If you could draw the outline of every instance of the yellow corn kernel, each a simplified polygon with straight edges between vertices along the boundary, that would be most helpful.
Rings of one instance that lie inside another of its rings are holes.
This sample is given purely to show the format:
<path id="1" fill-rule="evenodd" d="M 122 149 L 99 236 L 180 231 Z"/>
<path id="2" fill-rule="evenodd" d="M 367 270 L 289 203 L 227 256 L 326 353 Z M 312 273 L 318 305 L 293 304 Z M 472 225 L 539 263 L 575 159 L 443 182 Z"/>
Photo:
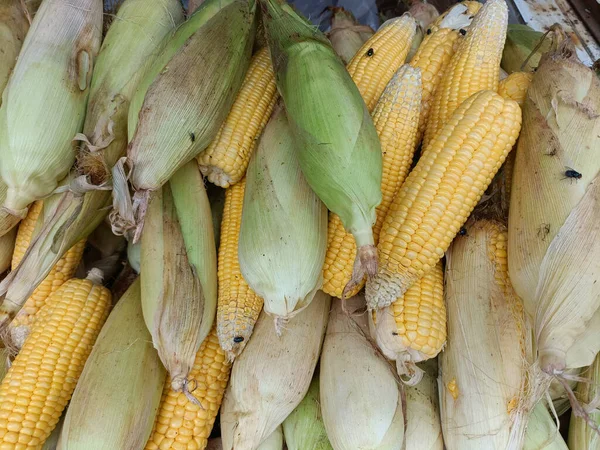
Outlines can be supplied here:
<path id="1" fill-rule="evenodd" d="M 525 100 L 529 86 L 533 77 L 533 73 L 525 72 L 514 72 L 500 82 L 498 88 L 498 94 L 505 98 L 516 101 L 521 106 Z"/>
<path id="2" fill-rule="evenodd" d="M 416 32 L 416 22 L 409 14 L 389 20 L 383 24 L 375 34 L 365 42 L 347 66 L 348 71 L 359 90 L 370 112 L 372 111 L 386 86 L 394 74 L 404 63 L 409 51 Z"/>
<path id="3" fill-rule="evenodd" d="M 220 243 L 218 255 L 218 294 L 217 317 L 217 333 L 221 347 L 231 360 L 241 353 L 250 337 L 263 305 L 263 300 L 255 294 L 242 277 L 238 256 L 238 246 L 246 179 L 244 178 L 239 182 L 227 189 L 225 196 L 225 204 L 221 227 Z"/>
<path id="4" fill-rule="evenodd" d="M 481 2 L 471 0 L 467 0 L 456 4 L 452 6 L 432 22 L 431 26 L 439 26 L 442 21 L 446 18 L 452 9 L 460 5 L 464 6 L 467 10 L 467 14 L 473 16 L 478 13 L 482 6 L 483 6 Z"/>
<path id="5" fill-rule="evenodd" d="M 227 118 L 221 127 L 216 137 L 206 150 L 197 157 L 201 172 L 214 184 L 226 188 L 236 183 L 244 176 L 252 153 L 257 143 L 258 139 L 270 116 L 278 96 L 276 89 L 275 77 L 270 58 L 268 47 L 263 47 L 252 59 L 245 78 Z"/>
<path id="6" fill-rule="evenodd" d="M 454 400 L 457 400 L 459 396 L 459 390 L 457 384 L 456 379 L 452 379 L 447 385 L 447 388 Z"/>
<path id="7" fill-rule="evenodd" d="M 111 293 L 99 283 L 98 271 L 92 270 L 87 279 L 71 279 L 49 298 L 46 305 L 40 310 L 30 336 L 15 359 L 0 386 L 0 448 L 23 449 L 40 449 L 58 421 L 71 396 L 83 367 L 101 328 L 108 315 L 111 304 Z"/>
<path id="8" fill-rule="evenodd" d="M 160 406 L 151 435 L 146 445 L 145 450 L 159 450 L 173 449 L 200 450 L 205 448 L 221 403 L 228 381 L 231 366 L 224 352 L 220 347 L 215 327 L 202 343 L 189 376 L 191 394 L 200 402 L 201 407 L 189 400 L 183 392 L 177 392 L 171 389 L 171 380 L 167 377 Z"/>
<path id="9" fill-rule="evenodd" d="M 382 202 L 377 208 L 377 218 L 373 230 L 374 238 L 376 244 L 385 217 L 394 196 L 408 173 L 417 143 L 417 130 L 421 99 L 421 79 L 420 70 L 405 65 L 394 76 L 386 88 L 372 114 L 375 126 L 380 138 L 383 156 L 382 191 Z M 331 296 L 340 297 L 346 285 L 350 281 L 357 250 L 354 237 L 344 229 L 339 216 L 330 213 L 328 228 L 328 245 L 323 272 L 324 281 L 322 289 Z M 359 282 L 347 296 L 352 296 L 363 286 L 365 282 Z"/>
<path id="10" fill-rule="evenodd" d="M 19 265 L 33 238 L 37 222 L 43 208 L 43 201 L 37 201 L 30 205 L 27 215 L 19 224 L 11 265 L 11 270 L 14 270 Z"/>
<path id="11" fill-rule="evenodd" d="M 490 0 L 479 11 L 466 31 L 466 35 L 459 46 L 442 78 L 434 97 L 426 127 L 423 144 L 425 148 L 449 119 L 458 106 L 473 94 L 482 90 L 488 90 L 497 91 L 499 80 L 499 67 L 505 40 L 508 18 L 508 12 L 505 0 Z"/>
<path id="12" fill-rule="evenodd" d="M 464 223 L 497 172 L 517 139 L 521 125 L 521 112 L 517 102 L 505 99 L 492 91 L 482 91 L 468 98 L 454 113 L 432 142 L 425 149 L 417 165 L 410 174 L 394 199 L 384 222 L 378 245 L 379 261 L 379 273 L 367 282 L 366 298 L 369 308 L 383 308 L 405 293 L 410 286 L 434 266 L 444 254 L 456 234 Z"/>

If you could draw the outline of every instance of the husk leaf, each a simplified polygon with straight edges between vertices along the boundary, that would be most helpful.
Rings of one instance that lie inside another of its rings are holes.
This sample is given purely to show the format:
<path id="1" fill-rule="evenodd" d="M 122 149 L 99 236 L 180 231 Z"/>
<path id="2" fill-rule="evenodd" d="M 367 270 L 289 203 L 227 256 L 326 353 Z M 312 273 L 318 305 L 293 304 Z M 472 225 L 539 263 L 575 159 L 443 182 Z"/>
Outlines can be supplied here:
<path id="1" fill-rule="evenodd" d="M 544 33 L 534 30 L 527 25 L 519 24 L 509 24 L 507 28 L 507 36 L 501 62 L 501 67 L 509 74 L 520 71 L 533 71 L 539 64 L 542 55 L 550 49 L 551 43 L 549 40 L 544 42 L 535 50 L 540 41 L 544 37 Z M 523 65 L 527 60 L 527 65 Z"/>
<path id="2" fill-rule="evenodd" d="M 278 426 L 273 433 L 266 438 L 257 448 L 257 450 L 283 450 L 284 446 L 284 438 L 282 428 L 281 426 Z"/>
<path id="3" fill-rule="evenodd" d="M 331 27 L 327 35 L 335 52 L 339 55 L 344 64 L 348 64 L 355 54 L 362 46 L 374 33 L 373 29 L 368 26 L 362 25 L 357 21 L 351 12 L 339 7 L 332 8 Z"/>
<path id="4" fill-rule="evenodd" d="M 41 450 L 57 450 L 58 443 L 64 422 L 66 413 L 64 413 L 58 423 L 44 443 Z"/>
<path id="5" fill-rule="evenodd" d="M 534 409 L 529 418 L 527 428 L 523 450 L 569 450 L 557 427 L 557 423 L 541 401 Z M 572 447 L 573 449 L 582 450 L 586 450 L 582 447 Z"/>
<path id="6" fill-rule="evenodd" d="M 26 214 L 19 216 L 11 214 L 7 209 L 0 208 L 0 237 L 7 233 L 12 229 L 18 224 L 20 220 L 26 216 Z M 8 186 L 0 179 L 0 202 L 3 204 L 7 194 Z"/>
<path id="7" fill-rule="evenodd" d="M 241 354 L 236 359 L 227 391 L 221 409 L 221 430 L 224 450 L 253 450 L 280 425 L 302 400 L 308 390 L 320 352 L 330 304 L 330 297 L 319 290 L 313 302 L 285 326 L 285 331 L 281 337 L 277 336 L 270 317 L 263 311 L 256 325 L 251 339 Z"/>
<path id="8" fill-rule="evenodd" d="M 20 0 L 2 0 L 0 3 L 0 95 L 1 95 L 7 83 L 16 61 L 27 32 L 29 28 L 29 22 L 25 11 Z"/>
<path id="9" fill-rule="evenodd" d="M 548 393 L 552 401 L 553 407 L 559 417 L 569 410 L 571 406 L 566 390 L 562 383 L 557 379 L 552 380 L 548 389 Z M 567 370 L 565 374 L 568 378 L 565 380 L 568 384 L 571 390 L 575 390 L 577 383 L 577 378 L 580 374 L 581 368 Z"/>
<path id="10" fill-rule="evenodd" d="M 438 18 L 440 14 L 436 7 L 432 4 L 425 1 L 418 0 L 412 2 L 409 12 L 415 19 L 420 27 L 421 31 L 426 30 L 433 21 Z"/>
<path id="11" fill-rule="evenodd" d="M 17 230 L 15 226 L 11 231 L 4 235 L 0 237 L 0 274 L 4 272 L 10 268 L 13 252 Z"/>
<path id="12" fill-rule="evenodd" d="M 159 405 L 166 374 L 154 349 L 143 319 L 140 304 L 140 283 L 138 279 L 121 298 L 107 320 L 87 361 L 68 408 L 58 447 L 59 450 L 143 449 L 150 434 Z"/>
<path id="13" fill-rule="evenodd" d="M 578 399 L 591 417 L 596 426 L 600 425 L 600 413 L 598 410 L 598 401 L 600 394 L 599 384 L 600 382 L 600 356 L 596 356 L 591 366 L 582 371 L 581 375 L 585 380 L 579 382 L 577 386 L 576 395 Z M 572 413 L 569 428 L 569 433 L 568 438 L 569 448 L 577 450 L 596 450 L 600 449 L 600 437 L 597 431 L 593 429 L 584 419 Z"/>
<path id="14" fill-rule="evenodd" d="M 342 310 L 341 301 L 336 301 L 331 312 L 320 363 L 320 396 L 323 420 L 331 445 L 337 450 L 353 450 L 361 448 L 376 450 L 399 450 L 403 448 L 405 419 L 403 412 L 401 385 L 392 368 L 364 333 L 359 324 Z"/>
<path id="15" fill-rule="evenodd" d="M 239 257 L 241 273 L 248 284 L 264 301 L 265 311 L 277 319 L 288 320 L 311 302 L 316 292 L 322 285 L 322 271 L 327 243 L 327 209 L 308 185 L 298 163 L 288 122 L 283 109 L 279 109 L 272 117 L 266 127 L 248 166 L 239 242 Z"/>
<path id="16" fill-rule="evenodd" d="M 7 347 L 4 347 L 0 348 L 0 381 L 3 379 L 7 372 L 9 367 L 8 364 L 10 355 L 10 351 Z"/>

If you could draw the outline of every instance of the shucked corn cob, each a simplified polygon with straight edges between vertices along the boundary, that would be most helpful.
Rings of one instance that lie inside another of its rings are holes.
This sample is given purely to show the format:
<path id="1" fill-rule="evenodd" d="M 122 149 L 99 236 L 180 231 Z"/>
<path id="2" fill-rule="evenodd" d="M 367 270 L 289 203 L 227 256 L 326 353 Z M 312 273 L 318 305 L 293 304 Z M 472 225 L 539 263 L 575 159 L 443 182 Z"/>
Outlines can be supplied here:
<path id="1" fill-rule="evenodd" d="M 522 106 L 525 100 L 528 88 L 533 77 L 533 73 L 525 72 L 514 72 L 500 82 L 498 88 L 498 94 L 505 98 L 507 98 L 515 101 Z"/>
<path id="2" fill-rule="evenodd" d="M 418 163 L 410 174 L 394 199 L 384 222 L 378 246 L 380 261 L 378 274 L 367 282 L 366 296 L 369 308 L 382 308 L 390 304 L 405 293 L 410 286 L 434 266 L 444 254 L 450 243 L 475 206 L 515 143 L 521 127 L 521 112 L 517 103 L 503 98 L 491 91 L 482 91 L 468 98 L 454 113 L 446 124 L 425 149 Z"/>
<path id="3" fill-rule="evenodd" d="M 421 103 L 421 71 L 404 64 L 396 73 L 384 91 L 372 115 L 381 143 L 383 156 L 382 191 L 382 202 L 377 208 L 377 218 L 373 231 L 376 244 L 383 221 L 394 196 L 408 173 L 417 143 L 417 132 L 418 120 Z M 331 214 L 329 219 L 328 234 L 328 245 L 323 272 L 324 281 L 323 290 L 332 296 L 341 297 L 345 286 L 350 282 L 357 250 L 353 236 L 345 230 L 339 216 Z M 354 281 L 355 288 L 345 296 L 352 296 L 363 284 L 363 279 Z"/>
<path id="4" fill-rule="evenodd" d="M 226 119 L 212 143 L 197 157 L 202 173 L 213 183 L 225 188 L 238 182 L 244 175 L 252 153 L 275 105 L 277 96 L 275 78 L 268 49 L 264 46 L 251 60 L 245 79 Z"/>

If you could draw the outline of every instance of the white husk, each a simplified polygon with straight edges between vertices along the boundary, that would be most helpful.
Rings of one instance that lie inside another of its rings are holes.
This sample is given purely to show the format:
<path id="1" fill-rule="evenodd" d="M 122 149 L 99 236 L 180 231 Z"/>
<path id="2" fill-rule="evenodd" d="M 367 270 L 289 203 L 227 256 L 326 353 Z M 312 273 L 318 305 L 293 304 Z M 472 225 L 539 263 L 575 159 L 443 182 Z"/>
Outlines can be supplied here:
<path id="1" fill-rule="evenodd" d="M 520 428 L 526 426 L 519 413 L 525 385 L 527 371 L 525 329 L 522 317 L 519 313 L 520 303 L 510 288 L 507 293 L 495 280 L 496 267 L 490 256 L 491 235 L 498 224 L 486 221 L 479 221 L 467 226 L 468 235 L 456 238 L 446 254 L 445 291 L 448 315 L 448 345 L 440 356 L 440 406 L 442 427 L 447 450 L 493 449 L 520 450 L 521 442 L 509 447 L 511 432 L 521 437 Z M 520 429 L 511 430 L 514 425 Z"/>
<path id="2" fill-rule="evenodd" d="M 4 235 L 0 237 L 0 274 L 4 272 L 10 268 L 11 262 L 15 241 L 17 231 L 17 227 L 14 227 L 11 231 Z"/>
<path id="3" fill-rule="evenodd" d="M 542 401 L 534 409 L 529 418 L 527 428 L 523 450 L 569 450 L 557 427 L 556 421 L 551 414 L 546 408 Z M 573 447 L 572 450 L 584 450 L 581 448 L 577 447 Z"/>
<path id="4" fill-rule="evenodd" d="M 576 394 L 577 399 L 581 402 L 586 412 L 590 414 L 592 421 L 597 428 L 600 424 L 600 412 L 598 412 L 598 403 L 600 399 L 600 391 L 599 387 L 600 379 L 600 356 L 597 356 L 590 367 L 582 371 L 581 376 L 585 380 L 578 383 Z M 600 436 L 586 421 L 572 413 L 569 428 L 569 433 L 568 440 L 570 449 L 575 450 L 600 450 Z"/>
<path id="5" fill-rule="evenodd" d="M 284 441 L 282 427 L 278 426 L 273 433 L 266 438 L 257 448 L 256 450 L 282 450 Z"/>
<path id="6" fill-rule="evenodd" d="M 323 421 L 332 447 L 337 450 L 354 450 L 358 449 L 381 450 L 401 450 L 404 437 L 404 419 L 402 403 L 401 383 L 396 377 L 392 368 L 385 359 L 377 350 L 375 344 L 369 340 L 353 317 L 344 312 L 340 301 L 336 301 L 331 311 L 320 364 L 320 393 Z"/>
<path id="7" fill-rule="evenodd" d="M 253 450 L 276 429 L 303 399 L 309 387 L 320 352 L 330 304 L 330 297 L 320 290 L 311 304 L 286 324 L 284 333 L 278 338 L 269 316 L 263 311 L 256 325 L 251 339 L 245 348 L 243 353 L 236 358 L 228 388 L 221 409 L 221 430 L 224 450 Z"/>
<path id="8" fill-rule="evenodd" d="M 565 388 L 559 380 L 553 379 L 550 384 L 548 391 L 549 396 L 553 403 L 553 407 L 556 411 L 556 415 L 561 416 L 571 407 Z M 580 375 L 581 367 L 576 369 L 571 369 L 565 372 L 567 379 L 565 380 L 573 391 L 576 388 L 577 384 L 576 378 Z"/>

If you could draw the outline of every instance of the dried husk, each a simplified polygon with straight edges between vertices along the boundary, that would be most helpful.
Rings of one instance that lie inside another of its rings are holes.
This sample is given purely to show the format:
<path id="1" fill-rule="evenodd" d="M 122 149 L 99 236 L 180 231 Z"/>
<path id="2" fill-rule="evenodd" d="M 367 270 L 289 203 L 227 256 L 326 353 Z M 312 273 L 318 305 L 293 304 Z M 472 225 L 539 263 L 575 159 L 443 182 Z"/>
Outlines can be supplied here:
<path id="1" fill-rule="evenodd" d="M 16 235 L 18 228 L 14 227 L 11 231 L 4 235 L 0 237 L 0 274 L 4 272 L 9 269 L 11 265 L 11 261 L 14 247 Z"/>
<path id="2" fill-rule="evenodd" d="M 356 268 L 358 273 L 376 274 L 377 256 L 372 229 L 376 216 L 375 209 L 381 201 L 382 156 L 378 136 L 367 108 L 358 89 L 326 38 L 313 26 L 300 17 L 286 4 L 281 5 L 278 0 L 264 0 L 261 4 L 264 11 L 263 18 L 279 91 L 284 101 L 297 152 L 299 163 L 308 183 L 330 211 L 338 215 L 347 231 L 354 235 L 358 247 Z"/>
<path id="3" fill-rule="evenodd" d="M 119 194 L 114 196 L 115 215 L 113 219 L 114 229 L 117 233 L 131 233 L 135 243 L 140 237 L 150 192 L 157 190 L 166 183 L 177 170 L 207 147 L 214 138 L 232 103 L 242 82 L 249 63 L 256 26 L 255 15 L 256 5 L 254 0 L 208 0 L 164 43 L 162 49 L 139 85 L 129 110 L 129 143 L 126 161 L 124 157 L 115 168 L 121 185 Z M 123 175 L 125 162 L 130 167 L 129 180 L 135 191 L 132 204 L 126 189 L 126 180 Z"/>
<path id="4" fill-rule="evenodd" d="M 264 440 L 257 448 L 257 450 L 283 450 L 284 446 L 284 438 L 282 428 L 281 426 L 278 426 L 272 434 Z"/>
<path id="5" fill-rule="evenodd" d="M 1 95 L 7 83 L 18 56 L 27 32 L 29 28 L 29 24 L 26 13 L 20 0 L 0 0 L 0 95 Z"/>
<path id="6" fill-rule="evenodd" d="M 86 363 L 68 408 L 58 446 L 58 450 L 70 450 L 143 449 L 150 434 L 160 401 L 166 373 L 151 342 L 151 338 L 144 323 L 140 303 L 140 283 L 138 278 L 116 305 L 106 322 Z"/>
<path id="7" fill-rule="evenodd" d="M 296 408 L 284 421 L 282 426 L 286 444 L 288 450 L 333 450 L 326 433 L 321 412 L 318 375 L 316 373 L 308 391 L 302 401 Z"/>
<path id="8" fill-rule="evenodd" d="M 374 34 L 374 30 L 370 26 L 361 25 L 355 18 L 351 12 L 340 7 L 332 7 L 331 27 L 327 35 L 335 52 L 339 55 L 344 64 L 348 64 L 355 54 L 370 37 Z"/>
<path id="9" fill-rule="evenodd" d="M 600 425 L 600 413 L 597 408 L 600 397 L 600 356 L 596 356 L 592 364 L 589 368 L 583 370 L 581 375 L 585 380 L 579 382 L 577 386 L 576 395 L 578 399 L 589 414 L 596 428 Z M 570 419 L 568 441 L 570 449 L 579 450 L 596 450 L 600 449 L 600 436 L 597 429 L 595 431 L 590 424 L 573 412 Z"/>
<path id="10" fill-rule="evenodd" d="M 10 350 L 6 347 L 2 347 L 1 349 L 0 347 L 0 381 L 3 379 L 7 372 L 9 367 Z"/>
<path id="11" fill-rule="evenodd" d="M 291 318 L 310 303 L 323 281 L 322 273 L 327 243 L 327 229 L 328 211 L 306 181 L 298 163 L 290 129 L 284 110 L 280 108 L 274 114 L 266 126 L 259 143 L 248 166 L 238 250 L 241 273 L 245 280 L 255 293 L 264 299 L 264 310 L 274 317 L 279 332 L 283 322 Z"/>
<path id="12" fill-rule="evenodd" d="M 93 147 L 83 144 L 79 152 L 79 164 L 76 168 L 76 174 L 92 186 L 88 192 L 71 191 L 53 195 L 44 201 L 45 207 L 49 204 L 55 205 L 54 213 L 46 213 L 39 236 L 30 246 L 18 269 L 11 274 L 9 280 L 0 284 L 0 295 L 5 293 L 10 305 L 18 305 L 17 311 L 58 261 L 70 248 L 97 228 L 109 213 L 112 193 L 108 190 L 98 190 L 93 186 L 110 185 L 110 169 L 121 155 L 126 152 L 127 140 L 127 111 L 136 86 L 143 74 L 145 65 L 154 58 L 160 41 L 183 20 L 179 0 L 158 0 L 151 2 L 144 0 L 126 0 L 121 6 L 116 17 L 105 38 L 96 62 L 90 90 L 91 91 L 83 133 Z M 0 200 L 2 196 L 2 185 L 0 181 Z M 3 220 L 0 208 L 0 225 Z"/>
<path id="13" fill-rule="evenodd" d="M 526 423 L 521 405 L 526 386 L 528 345 L 521 302 L 502 276 L 502 267 L 492 258 L 495 249 L 494 240 L 499 233 L 505 233 L 504 227 L 494 222 L 484 220 L 467 224 L 468 234 L 456 238 L 446 254 L 446 297 L 448 316 L 448 345 L 440 357 L 440 403 L 441 419 L 445 445 L 448 450 L 521 449 L 524 430 Z"/>
<path id="14" fill-rule="evenodd" d="M 570 42 L 566 39 L 557 50 L 544 56 L 532 80 L 523 108 L 523 127 L 518 144 L 512 184 L 511 203 L 509 214 L 509 269 L 515 290 L 523 300 L 526 309 L 533 319 L 536 352 L 541 370 L 552 375 L 560 375 L 565 369 L 574 367 L 567 364 L 569 350 L 586 331 L 600 305 L 600 283 L 595 283 L 600 273 L 600 141 L 597 137 L 600 133 L 600 82 L 591 70 L 580 63 Z M 588 339 L 593 348 L 587 354 L 593 357 L 600 347 L 600 339 Z M 572 169 L 582 174 L 580 179 L 566 177 L 565 172 Z M 588 365 L 593 361 L 583 361 L 579 357 L 579 364 Z"/>
<path id="15" fill-rule="evenodd" d="M 554 379 L 549 385 L 548 392 L 557 416 L 562 416 L 571 407 L 567 392 L 564 385 L 558 380 Z M 567 385 L 568 383 L 570 390 L 575 390 L 577 383 L 577 378 L 582 370 L 580 367 L 575 369 L 571 369 L 565 372 Z"/>
<path id="16" fill-rule="evenodd" d="M 221 430 L 224 450 L 254 450 L 281 424 L 303 399 L 309 387 L 319 356 L 327 322 L 330 303 L 330 297 L 319 290 L 313 302 L 286 325 L 285 330 L 281 337 L 277 336 L 270 317 L 263 311 L 256 325 L 251 339 L 245 348 L 243 353 L 236 358 L 228 388 L 221 409 Z"/>
<path id="17" fill-rule="evenodd" d="M 550 50 L 551 43 L 549 40 L 543 42 L 538 46 L 544 37 L 544 33 L 534 30 L 527 25 L 519 24 L 509 24 L 507 30 L 507 36 L 501 62 L 501 66 L 508 74 L 520 71 L 532 71 L 539 65 L 542 55 L 546 52 Z"/>
<path id="18" fill-rule="evenodd" d="M 46 0 L 42 4 L 32 23 L 9 81 L 4 91 L 0 111 L 0 174 L 9 188 L 3 205 L 12 214 L 22 217 L 30 203 L 53 192 L 59 182 L 68 172 L 75 160 L 75 145 L 72 138 L 82 129 L 92 73 L 100 46 L 102 23 L 102 0 L 79 0 L 68 2 L 60 0 Z"/>
<path id="19" fill-rule="evenodd" d="M 358 449 L 383 450 L 399 450 L 403 448 L 405 418 L 403 412 L 401 385 L 392 368 L 365 334 L 361 326 L 354 318 L 343 311 L 341 301 L 336 301 L 331 311 L 320 363 L 320 396 L 323 420 L 332 447 L 337 450 L 354 450 Z"/>
<path id="20" fill-rule="evenodd" d="M 557 427 L 557 423 L 541 401 L 534 409 L 529 417 L 523 450 L 569 450 Z M 575 450 L 585 450 L 585 447 L 571 447 Z"/>

